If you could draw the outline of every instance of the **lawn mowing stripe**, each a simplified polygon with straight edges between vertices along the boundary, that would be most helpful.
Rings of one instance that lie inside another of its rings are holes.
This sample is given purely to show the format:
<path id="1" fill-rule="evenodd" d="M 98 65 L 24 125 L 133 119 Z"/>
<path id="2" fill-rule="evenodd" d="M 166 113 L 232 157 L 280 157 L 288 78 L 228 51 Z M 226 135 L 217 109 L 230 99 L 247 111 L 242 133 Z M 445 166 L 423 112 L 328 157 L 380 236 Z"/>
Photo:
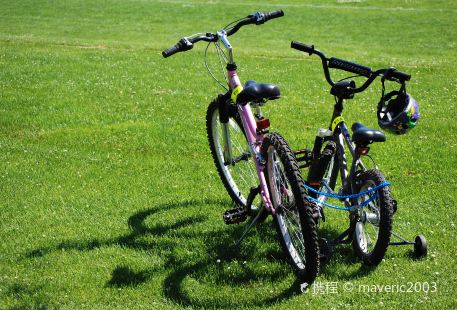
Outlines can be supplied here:
<path id="1" fill-rule="evenodd" d="M 457 13 L 457 9 L 437 9 L 415 8 L 393 7 L 365 6 L 358 6 L 336 5 L 326 5 L 306 4 L 302 3 L 298 4 L 272 3 L 267 4 L 263 4 L 260 6 L 277 7 L 305 8 L 328 9 L 338 9 L 361 10 L 386 11 L 389 12 L 395 11 L 416 12 L 446 12 Z M 258 6 L 258 3 L 240 2 L 214 2 L 216 1 L 208 2 L 178 1 L 167 0 L 160 0 L 157 2 L 170 4 L 191 5 L 216 5 L 239 6 Z M 341 2 L 342 5 L 345 2 Z"/>

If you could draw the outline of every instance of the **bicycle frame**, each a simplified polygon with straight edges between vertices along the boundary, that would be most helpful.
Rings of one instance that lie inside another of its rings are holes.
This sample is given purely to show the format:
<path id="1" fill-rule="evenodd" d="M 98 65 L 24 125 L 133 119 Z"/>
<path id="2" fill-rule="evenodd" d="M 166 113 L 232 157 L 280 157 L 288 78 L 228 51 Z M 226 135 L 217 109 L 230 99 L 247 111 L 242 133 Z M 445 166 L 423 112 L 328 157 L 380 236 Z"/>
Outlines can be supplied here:
<path id="1" fill-rule="evenodd" d="M 275 214 L 275 210 L 272 204 L 264 173 L 264 160 L 261 151 L 261 146 L 263 141 L 264 135 L 262 132 L 257 130 L 257 124 L 253 113 L 249 103 L 244 105 L 237 104 L 237 109 L 242 121 L 242 123 L 250 149 L 249 150 L 255 163 L 258 177 L 260 182 L 260 192 L 263 204 L 268 212 Z M 236 103 L 236 97 L 241 91 L 243 87 L 236 71 L 237 68 L 233 58 L 233 48 L 229 42 L 225 30 L 217 33 L 219 39 L 227 50 L 229 59 L 228 58 L 227 70 L 229 90 L 227 94 L 231 93 L 231 97 L 234 103 Z M 226 164 L 231 164 L 233 161 L 231 150 L 230 135 L 228 127 L 228 122 L 221 122 L 223 135 L 224 151 L 224 159 Z M 226 100 L 223 104 L 227 104 Z"/>
<path id="2" fill-rule="evenodd" d="M 333 134 L 332 138 L 335 142 L 337 146 L 338 161 L 338 165 L 340 172 L 341 182 L 342 180 L 343 195 L 353 193 L 355 189 L 354 176 L 357 168 L 364 170 L 366 169 L 361 160 L 361 155 L 357 152 L 357 148 L 352 141 L 347 127 L 342 116 L 343 106 L 343 99 L 339 98 L 337 102 L 334 106 L 334 109 L 329 128 Z M 352 156 L 352 161 L 350 170 L 348 172 L 348 167 L 344 145 L 345 143 Z M 348 203 L 347 199 L 345 203 Z"/>

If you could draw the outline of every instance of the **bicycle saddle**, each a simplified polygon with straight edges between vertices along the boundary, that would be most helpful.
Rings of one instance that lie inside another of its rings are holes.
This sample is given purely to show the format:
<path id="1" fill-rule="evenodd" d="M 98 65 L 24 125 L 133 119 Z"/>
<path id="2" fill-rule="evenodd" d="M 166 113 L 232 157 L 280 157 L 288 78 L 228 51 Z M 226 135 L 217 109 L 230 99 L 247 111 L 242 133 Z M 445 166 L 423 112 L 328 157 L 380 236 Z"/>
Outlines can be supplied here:
<path id="1" fill-rule="evenodd" d="M 278 86 L 272 84 L 262 83 L 258 83 L 252 80 L 247 81 L 243 90 L 238 94 L 237 99 L 237 103 L 244 105 L 250 102 L 259 102 L 265 99 L 273 100 L 280 98 L 280 91 Z"/>
<path id="2" fill-rule="evenodd" d="M 352 129 L 353 133 L 352 136 L 352 141 L 356 143 L 356 145 L 367 145 L 374 142 L 384 142 L 385 140 L 385 136 L 383 132 L 367 127 L 360 123 L 356 122 L 352 125 Z"/>

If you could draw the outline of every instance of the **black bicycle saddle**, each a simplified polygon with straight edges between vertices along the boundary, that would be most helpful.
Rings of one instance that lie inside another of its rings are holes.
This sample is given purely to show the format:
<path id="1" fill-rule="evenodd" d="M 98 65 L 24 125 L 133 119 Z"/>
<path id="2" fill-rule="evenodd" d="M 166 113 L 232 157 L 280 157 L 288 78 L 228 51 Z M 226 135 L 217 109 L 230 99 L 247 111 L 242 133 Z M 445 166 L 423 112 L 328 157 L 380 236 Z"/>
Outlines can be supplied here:
<path id="1" fill-rule="evenodd" d="M 383 142 L 385 141 L 385 137 L 384 133 L 378 130 L 367 127 L 362 124 L 358 122 L 355 122 L 351 127 L 353 132 L 352 137 L 352 141 L 358 145 L 366 145 L 370 144 L 374 142 Z"/>
<path id="2" fill-rule="evenodd" d="M 264 83 L 258 83 L 252 80 L 247 81 L 243 90 L 238 94 L 237 99 L 237 103 L 244 105 L 250 102 L 259 102 L 265 99 L 273 100 L 280 98 L 280 90 L 278 86 L 272 84 Z"/>

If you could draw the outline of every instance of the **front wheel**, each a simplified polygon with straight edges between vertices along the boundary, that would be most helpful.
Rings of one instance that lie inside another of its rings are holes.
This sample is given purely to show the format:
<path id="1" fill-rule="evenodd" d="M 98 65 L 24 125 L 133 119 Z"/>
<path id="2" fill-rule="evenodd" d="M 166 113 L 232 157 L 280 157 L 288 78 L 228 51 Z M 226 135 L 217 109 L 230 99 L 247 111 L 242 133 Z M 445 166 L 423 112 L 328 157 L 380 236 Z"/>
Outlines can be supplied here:
<path id="1" fill-rule="evenodd" d="M 352 244 L 355 252 L 364 264 L 372 266 L 378 265 L 384 257 L 388 247 L 390 240 L 392 229 L 393 206 L 394 204 L 388 187 L 386 186 L 374 191 L 370 192 L 357 198 L 356 204 L 360 205 L 370 199 L 372 199 L 365 207 L 357 209 L 352 215 L 353 240 Z M 361 173 L 357 178 L 356 183 L 358 188 L 357 193 L 366 192 L 386 181 L 381 172 L 377 170 L 369 170 Z"/>
<path id="2" fill-rule="evenodd" d="M 312 204 L 307 200 L 304 185 L 304 181 L 300 173 L 296 159 L 286 142 L 279 134 L 274 133 L 266 135 L 262 145 L 262 149 L 266 163 L 265 174 L 273 206 L 276 211 L 274 218 L 275 225 L 277 229 L 281 245 L 285 251 L 294 269 L 300 280 L 311 284 L 316 277 L 319 271 L 319 242 L 317 234 L 317 228 L 312 216 L 313 212 Z"/>
<path id="3" fill-rule="evenodd" d="M 209 106 L 207 110 L 206 121 L 206 125 L 208 140 L 212 156 L 219 175 L 229 195 L 236 204 L 246 207 L 247 198 L 252 188 L 258 187 L 258 179 L 254 161 L 253 161 L 248 143 L 243 128 L 239 114 L 236 112 L 229 116 L 229 120 L 227 124 L 228 134 L 230 138 L 230 142 L 229 146 L 233 157 L 233 162 L 229 163 L 225 162 L 224 157 L 224 142 L 223 129 L 220 121 L 219 104 L 219 100 L 214 100 Z"/>

